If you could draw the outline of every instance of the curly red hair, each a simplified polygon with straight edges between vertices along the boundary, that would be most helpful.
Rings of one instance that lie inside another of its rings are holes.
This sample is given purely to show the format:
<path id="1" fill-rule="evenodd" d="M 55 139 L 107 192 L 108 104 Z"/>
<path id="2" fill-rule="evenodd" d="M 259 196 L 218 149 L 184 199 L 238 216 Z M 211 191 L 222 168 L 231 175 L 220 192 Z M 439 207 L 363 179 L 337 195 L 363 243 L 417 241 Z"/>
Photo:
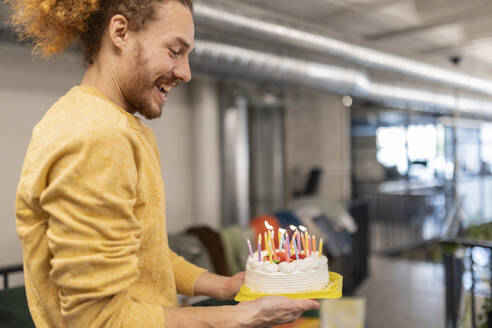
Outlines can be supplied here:
<path id="1" fill-rule="evenodd" d="M 123 14 L 128 20 L 130 29 L 135 31 L 143 27 L 148 20 L 154 18 L 153 3 L 159 1 L 172 1 L 170 0 L 4 0 L 12 6 L 13 13 L 11 23 L 18 33 L 21 39 L 31 39 L 34 43 L 34 51 L 40 53 L 46 57 L 64 51 L 73 41 L 81 40 L 85 63 L 92 64 L 99 50 L 103 33 L 111 17 L 117 14 Z M 174 0 L 179 2 L 193 10 L 192 0 Z"/>

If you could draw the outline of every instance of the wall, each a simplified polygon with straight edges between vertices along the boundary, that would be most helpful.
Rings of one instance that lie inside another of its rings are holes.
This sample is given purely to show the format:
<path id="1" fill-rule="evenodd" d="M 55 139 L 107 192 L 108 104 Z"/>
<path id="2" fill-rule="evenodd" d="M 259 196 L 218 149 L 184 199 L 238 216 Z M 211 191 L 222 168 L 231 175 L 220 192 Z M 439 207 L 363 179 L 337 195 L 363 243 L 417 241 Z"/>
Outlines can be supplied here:
<path id="1" fill-rule="evenodd" d="M 193 120 L 193 132 L 194 140 L 193 144 L 194 178 L 194 201 L 195 205 L 194 212 L 195 224 L 206 225 L 218 230 L 222 225 L 221 210 L 221 162 L 220 121 L 218 91 L 218 87 L 216 82 L 209 78 L 203 77 L 199 79 L 197 77 L 191 86 L 191 101 L 194 113 Z"/>
<path id="2" fill-rule="evenodd" d="M 22 256 L 20 244 L 15 228 L 15 195 L 18 181 L 25 153 L 30 140 L 32 128 L 42 117 L 44 113 L 50 106 L 55 101 L 80 79 L 82 70 L 75 58 L 61 57 L 52 62 L 47 62 L 41 59 L 31 58 L 30 51 L 20 46 L 0 44 L 0 108 L 2 115 L 0 121 L 0 176 L 2 181 L 0 191 L 0 220 L 1 224 L 0 235 L 0 266 L 22 263 Z M 22 284 L 22 275 L 16 275 L 12 277 L 11 285 Z"/>
<path id="3" fill-rule="evenodd" d="M 294 190 L 304 186 L 308 171 L 315 166 L 320 167 L 323 171 L 320 183 L 320 194 L 344 202 L 349 201 L 351 196 L 350 167 L 350 111 L 342 105 L 341 97 L 305 89 L 303 89 L 294 97 L 294 101 L 287 106 L 284 119 L 285 129 L 286 186 L 288 199 Z"/>
<path id="4" fill-rule="evenodd" d="M 193 224 L 207 225 L 216 229 L 220 227 L 220 166 L 218 100 L 215 83 L 205 78 L 196 78 L 188 84 L 180 86 L 171 93 L 161 118 L 146 122 L 153 130 L 159 145 L 163 176 L 166 189 L 167 228 L 169 233 L 181 232 Z"/>

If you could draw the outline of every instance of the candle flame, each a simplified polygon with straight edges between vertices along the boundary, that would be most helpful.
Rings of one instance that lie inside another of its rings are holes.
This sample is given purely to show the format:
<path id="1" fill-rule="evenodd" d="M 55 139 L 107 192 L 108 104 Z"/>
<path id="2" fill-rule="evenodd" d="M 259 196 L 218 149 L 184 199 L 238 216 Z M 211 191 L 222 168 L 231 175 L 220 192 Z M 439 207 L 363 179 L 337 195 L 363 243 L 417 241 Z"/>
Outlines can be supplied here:
<path id="1" fill-rule="evenodd" d="M 299 229 L 303 232 L 304 232 L 308 229 L 307 228 L 301 225 L 299 225 Z"/>
<path id="2" fill-rule="evenodd" d="M 273 226 L 272 226 L 268 223 L 269 222 L 265 220 L 264 224 L 265 222 L 265 227 L 269 230 L 273 230 Z"/>
<path id="3" fill-rule="evenodd" d="M 285 229 L 281 228 L 279 228 L 278 231 L 282 234 L 283 234 L 287 231 Z"/>
<path id="4" fill-rule="evenodd" d="M 298 228 L 293 225 L 290 225 L 290 229 L 294 231 L 298 230 L 296 229 Z"/>

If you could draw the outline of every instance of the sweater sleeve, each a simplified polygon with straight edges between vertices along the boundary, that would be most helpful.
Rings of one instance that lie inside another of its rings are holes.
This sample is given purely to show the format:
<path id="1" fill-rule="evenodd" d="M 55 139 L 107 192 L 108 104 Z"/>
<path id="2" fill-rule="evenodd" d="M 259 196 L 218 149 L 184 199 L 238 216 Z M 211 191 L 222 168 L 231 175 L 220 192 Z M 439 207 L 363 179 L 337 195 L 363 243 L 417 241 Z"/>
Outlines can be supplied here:
<path id="1" fill-rule="evenodd" d="M 112 128 L 92 128 L 84 133 L 78 133 L 52 146 L 58 147 L 47 177 L 48 185 L 40 196 L 40 205 L 49 215 L 49 224 L 47 232 L 49 249 L 52 254 L 50 277 L 59 288 L 60 312 L 68 327 L 80 328 L 93 327 L 164 327 L 165 321 L 163 307 L 153 304 L 142 304 L 131 299 L 127 290 L 139 277 L 137 252 L 140 245 L 139 239 L 141 227 L 133 212 L 136 201 L 137 171 L 134 143 L 127 130 Z"/>
<path id="2" fill-rule="evenodd" d="M 208 270 L 206 270 L 186 261 L 183 257 L 177 255 L 177 254 L 170 250 L 173 269 L 174 274 L 178 293 L 191 296 L 194 295 L 194 288 L 196 281 L 200 274 Z"/>

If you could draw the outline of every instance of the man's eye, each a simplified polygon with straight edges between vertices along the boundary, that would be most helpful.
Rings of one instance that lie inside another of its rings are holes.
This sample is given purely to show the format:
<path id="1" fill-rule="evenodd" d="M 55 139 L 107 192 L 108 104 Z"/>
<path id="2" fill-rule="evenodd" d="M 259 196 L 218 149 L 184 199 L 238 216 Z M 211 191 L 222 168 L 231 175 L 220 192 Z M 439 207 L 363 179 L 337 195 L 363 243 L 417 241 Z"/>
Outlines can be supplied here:
<path id="1" fill-rule="evenodd" d="M 179 55 L 179 51 L 176 51 L 170 48 L 171 56 L 172 57 L 174 58 L 178 56 Z"/>

